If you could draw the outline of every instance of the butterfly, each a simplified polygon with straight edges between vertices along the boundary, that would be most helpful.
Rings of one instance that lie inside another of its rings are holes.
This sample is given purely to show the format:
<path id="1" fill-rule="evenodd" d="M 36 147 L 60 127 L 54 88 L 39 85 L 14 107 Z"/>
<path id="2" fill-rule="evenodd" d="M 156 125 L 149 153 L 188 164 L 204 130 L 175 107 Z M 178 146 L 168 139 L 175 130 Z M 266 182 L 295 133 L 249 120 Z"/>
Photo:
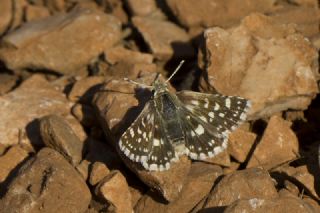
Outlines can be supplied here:
<path id="1" fill-rule="evenodd" d="M 140 162 L 145 169 L 151 171 L 161 171 L 168 170 L 172 162 L 176 162 L 181 155 L 188 155 L 191 159 L 198 160 L 203 160 L 207 158 L 216 156 L 227 148 L 228 137 L 231 131 L 233 131 L 242 123 L 246 120 L 248 110 L 251 105 L 250 101 L 240 97 L 234 96 L 226 96 L 219 94 L 211 94 L 189 91 L 182 91 L 174 93 L 169 91 L 168 86 L 169 81 L 182 65 L 183 60 L 178 67 L 166 81 L 156 78 L 152 85 L 147 87 L 152 88 L 152 97 L 146 104 L 140 114 L 127 130 L 124 132 L 119 141 L 119 148 L 130 159 L 135 162 Z"/>

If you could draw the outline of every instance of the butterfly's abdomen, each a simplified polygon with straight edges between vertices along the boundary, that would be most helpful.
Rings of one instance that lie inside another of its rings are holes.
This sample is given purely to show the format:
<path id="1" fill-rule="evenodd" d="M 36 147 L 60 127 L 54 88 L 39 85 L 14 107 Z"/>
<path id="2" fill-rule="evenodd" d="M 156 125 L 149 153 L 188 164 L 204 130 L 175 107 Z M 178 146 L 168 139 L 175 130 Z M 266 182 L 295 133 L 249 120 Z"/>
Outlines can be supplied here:
<path id="1" fill-rule="evenodd" d="M 179 143 L 183 141 L 184 135 L 181 125 L 176 106 L 173 101 L 173 98 L 168 95 L 170 94 L 164 93 L 159 98 L 157 102 L 158 109 L 162 119 L 162 123 L 164 127 L 166 133 L 171 142 L 175 143 Z"/>

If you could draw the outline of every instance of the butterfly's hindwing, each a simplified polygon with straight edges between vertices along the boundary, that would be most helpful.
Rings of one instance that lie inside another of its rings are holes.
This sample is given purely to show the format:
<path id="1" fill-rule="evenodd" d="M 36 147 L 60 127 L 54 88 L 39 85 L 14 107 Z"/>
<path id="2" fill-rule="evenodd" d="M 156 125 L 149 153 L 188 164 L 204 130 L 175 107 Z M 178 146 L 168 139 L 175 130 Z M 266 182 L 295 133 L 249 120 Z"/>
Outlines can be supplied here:
<path id="1" fill-rule="evenodd" d="M 236 129 L 239 125 L 245 121 L 247 114 L 247 112 L 251 104 L 248 100 L 239 97 L 233 96 L 225 96 L 218 94 L 209 94 L 187 91 L 181 91 L 176 95 L 186 108 L 195 116 L 200 119 L 205 123 L 210 124 L 210 128 L 214 131 L 227 137 L 230 132 Z"/>
<path id="2" fill-rule="evenodd" d="M 126 131 L 122 136 L 119 145 L 124 154 L 128 157 L 133 161 L 142 163 L 143 167 L 149 170 L 154 171 L 159 171 L 166 170 L 170 168 L 170 162 L 177 159 L 176 158 L 175 152 L 172 146 L 169 142 L 164 131 L 159 115 L 155 108 L 154 101 L 149 101 L 146 105 L 144 109 L 139 116 L 135 121 Z"/>

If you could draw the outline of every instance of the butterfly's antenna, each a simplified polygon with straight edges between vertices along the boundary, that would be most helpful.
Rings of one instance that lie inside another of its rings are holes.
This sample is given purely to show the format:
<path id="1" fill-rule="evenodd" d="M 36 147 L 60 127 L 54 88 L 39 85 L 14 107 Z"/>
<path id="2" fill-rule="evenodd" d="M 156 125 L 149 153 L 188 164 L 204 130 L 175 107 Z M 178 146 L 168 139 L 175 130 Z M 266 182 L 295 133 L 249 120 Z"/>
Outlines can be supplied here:
<path id="1" fill-rule="evenodd" d="M 179 64 L 178 66 L 171 75 L 166 81 L 166 83 L 170 81 L 173 76 L 178 72 L 176 71 L 180 71 L 179 70 L 185 61 L 186 60 L 182 60 Z"/>
<path id="2" fill-rule="evenodd" d="M 146 88 L 148 88 L 152 89 L 154 87 L 149 85 L 148 85 L 134 81 L 130 79 L 126 78 L 124 78 L 124 80 L 136 85 Z"/>

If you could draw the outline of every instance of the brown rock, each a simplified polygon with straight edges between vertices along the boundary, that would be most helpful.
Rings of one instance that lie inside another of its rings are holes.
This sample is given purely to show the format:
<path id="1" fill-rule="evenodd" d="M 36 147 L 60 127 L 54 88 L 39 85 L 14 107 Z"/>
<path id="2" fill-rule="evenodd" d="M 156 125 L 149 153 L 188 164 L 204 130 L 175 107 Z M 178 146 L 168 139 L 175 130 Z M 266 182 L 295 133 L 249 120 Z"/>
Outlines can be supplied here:
<path id="1" fill-rule="evenodd" d="M 296 183 L 302 184 L 302 185 L 306 192 L 305 191 L 306 194 L 310 193 L 310 194 L 318 199 L 319 199 L 319 194 L 318 196 L 317 191 L 315 179 L 314 175 L 312 175 L 309 171 L 307 166 L 305 165 L 304 165 L 296 168 L 287 166 L 288 167 L 283 167 L 279 168 L 278 172 L 281 172 L 285 174 L 294 180 L 298 182 Z"/>
<path id="2" fill-rule="evenodd" d="M 50 16 L 50 12 L 49 11 L 46 7 L 34 5 L 27 5 L 25 12 L 25 14 L 26 22 L 27 22 L 40 19 L 45 18 Z"/>
<path id="3" fill-rule="evenodd" d="M 0 183 L 6 180 L 6 179 L 11 171 L 19 164 L 25 160 L 28 156 L 28 152 L 20 147 L 18 146 L 13 146 L 7 150 L 4 155 L 0 156 Z"/>
<path id="4" fill-rule="evenodd" d="M 91 162 L 85 159 L 81 161 L 80 164 L 79 164 L 75 167 L 76 169 L 81 175 L 85 181 L 87 181 L 89 174 L 89 168 L 91 164 Z"/>
<path id="5" fill-rule="evenodd" d="M 90 76 L 92 77 L 87 77 L 77 81 L 73 86 L 68 95 L 68 99 L 74 102 L 76 102 L 80 101 L 81 103 L 90 104 L 92 100 L 93 95 L 99 90 L 102 84 L 105 80 L 105 78 L 101 76 Z"/>
<path id="6" fill-rule="evenodd" d="M 283 9 L 275 11 L 274 13 L 268 14 L 275 20 L 280 23 L 285 24 L 295 24 L 298 31 L 302 33 L 305 36 L 310 37 L 315 36 L 320 33 L 319 32 L 319 23 L 320 13 L 318 7 L 291 6 L 287 6 L 283 8 Z"/>
<path id="7" fill-rule="evenodd" d="M 265 12 L 272 11 L 274 7 L 276 0 L 249 0 L 245 1 L 239 0 L 199 0 L 196 4 L 191 0 L 177 1 L 179 0 L 167 0 L 168 5 L 172 11 L 176 16 L 180 23 L 188 27 L 202 26 L 207 27 L 217 26 L 224 27 L 229 27 L 232 25 L 239 23 L 240 19 L 253 12 Z"/>
<path id="8" fill-rule="evenodd" d="M 206 40 L 206 46 L 209 53 L 207 60 L 209 61 L 207 71 L 209 86 L 213 87 L 219 92 L 226 95 L 236 95 L 244 97 L 252 101 L 253 105 L 251 109 L 251 119 L 258 118 L 288 109 L 306 109 L 318 91 L 317 80 L 319 78 L 317 60 L 318 56 L 317 52 L 310 42 L 300 34 L 295 32 L 295 28 L 281 24 L 276 24 L 272 19 L 262 15 L 257 14 L 253 14 L 243 19 L 239 27 L 226 30 L 219 28 L 213 28 L 206 30 L 205 34 Z M 203 90 L 210 90 L 204 77 L 201 80 L 201 86 Z"/>
<path id="9" fill-rule="evenodd" d="M 89 180 L 89 183 L 93 186 L 100 182 L 100 181 L 110 173 L 110 171 L 106 166 L 106 165 L 100 162 L 96 162 L 92 164 Z"/>
<path id="10" fill-rule="evenodd" d="M 3 95 L 11 90 L 12 90 L 13 87 L 16 86 L 18 79 L 18 77 L 14 75 L 11 75 L 3 73 L 4 74 L 0 74 L 0 95 Z"/>
<path id="11" fill-rule="evenodd" d="M 107 75 L 117 79 L 122 79 L 127 78 L 131 80 L 146 75 L 151 75 L 149 74 L 154 73 L 158 70 L 156 64 L 150 63 L 151 64 L 145 63 L 129 63 L 125 61 L 120 61 L 120 62 L 110 67 L 107 72 Z"/>
<path id="12" fill-rule="evenodd" d="M 109 63 L 113 65 L 120 62 L 120 61 L 124 61 L 128 63 L 135 64 L 137 63 L 150 64 L 153 62 L 153 55 L 136 51 L 130 50 L 120 46 L 118 46 L 116 47 L 107 49 L 104 53 L 105 57 L 105 60 Z"/>
<path id="13" fill-rule="evenodd" d="M 29 3 L 25 0 L 15 0 L 12 7 L 12 19 L 10 21 L 10 30 L 13 30 L 20 26 L 23 23 L 24 19 L 24 13 L 25 9 L 28 4 Z"/>
<path id="14" fill-rule="evenodd" d="M 81 177 L 67 161 L 57 152 L 48 148 L 44 148 L 32 159 L 27 162 L 21 169 L 15 179 L 11 182 L 5 195 L 2 199 L 0 205 L 3 212 L 46 212 L 50 213 L 57 212 L 85 212 L 90 202 L 91 196 L 89 189 Z"/>
<path id="15" fill-rule="evenodd" d="M 0 133 L 1 143 L 9 145 L 19 143 L 38 145 L 42 143 L 39 132 L 39 124 L 36 119 L 48 114 L 55 113 L 64 116 L 68 115 L 70 108 L 68 100 L 64 96 L 63 94 L 57 91 L 42 77 L 37 75 L 34 75 L 23 82 L 18 88 L 11 92 L 0 97 L 0 111 L 7 116 L 2 116 L 0 123 Z"/>
<path id="16" fill-rule="evenodd" d="M 312 207 L 314 210 L 314 212 L 320 212 L 320 206 L 317 201 L 314 200 L 308 197 L 304 197 L 303 200 L 303 201 L 311 206 L 312 206 Z"/>
<path id="17" fill-rule="evenodd" d="M 248 131 L 245 131 L 241 129 L 237 129 L 237 130 L 231 133 L 229 137 L 228 148 L 228 153 L 233 157 L 239 162 L 244 162 L 246 159 L 254 143 L 257 136 L 253 133 Z"/>
<path id="18" fill-rule="evenodd" d="M 190 43 L 190 39 L 187 33 L 181 28 L 171 22 L 167 21 L 148 18 L 138 17 L 134 17 L 132 20 L 135 26 L 142 35 L 145 41 L 148 45 L 152 53 L 156 58 L 164 61 L 169 59 L 173 57 L 179 59 L 187 59 L 194 56 L 194 50 Z"/>
<path id="19" fill-rule="evenodd" d="M 272 180 L 270 176 L 266 171 L 259 168 L 254 168 L 235 172 L 225 176 L 215 187 L 211 193 L 210 193 L 205 207 L 208 208 L 208 207 L 227 206 L 239 199 L 261 198 L 264 199 L 275 198 L 278 196 L 277 191 Z"/>
<path id="20" fill-rule="evenodd" d="M 156 10 L 157 10 L 157 6 L 155 1 L 151 0 L 128 0 L 127 3 L 130 10 L 134 16 L 146 16 L 150 14 Z"/>
<path id="21" fill-rule="evenodd" d="M 211 158 L 207 158 L 202 161 L 207 162 L 214 164 L 220 165 L 225 167 L 229 167 L 231 165 L 230 156 L 228 152 L 226 151 L 228 150 L 225 150 L 223 151 L 217 155 Z"/>
<path id="22" fill-rule="evenodd" d="M 0 35 L 2 35 L 9 27 L 11 21 L 13 17 L 13 9 L 14 5 L 12 1 L 13 0 L 4 0 L 1 2 L 0 13 Z"/>
<path id="23" fill-rule="evenodd" d="M 125 81 L 113 80 L 108 82 L 94 98 L 94 102 L 100 122 L 109 140 L 113 146 L 117 148 L 118 153 L 126 165 L 147 185 L 157 190 L 163 197 L 169 201 L 171 201 L 177 198 L 182 188 L 185 179 L 190 169 L 190 161 L 185 157 L 180 158 L 179 163 L 172 163 L 170 170 L 161 172 L 152 172 L 144 170 L 140 163 L 134 163 L 119 150 L 118 141 L 114 138 L 120 138 L 120 135 L 125 131 L 138 115 L 145 103 L 150 97 L 150 91 L 144 90 L 135 90 L 135 85 L 132 84 Z M 156 75 L 149 75 L 137 80 L 147 85 L 151 85 Z"/>
<path id="24" fill-rule="evenodd" d="M 132 213 L 133 211 L 132 205 L 131 202 L 131 196 L 128 185 L 125 178 L 119 171 L 115 170 L 116 171 L 113 171 L 107 176 L 102 180 L 96 188 L 96 194 L 102 198 L 110 204 L 114 212 Z"/>
<path id="25" fill-rule="evenodd" d="M 227 213 L 253 212 L 260 213 L 269 212 L 280 213 L 284 212 L 301 213 L 315 213 L 315 212 L 312 206 L 298 198 L 292 197 L 279 197 L 281 198 L 269 199 L 254 198 L 248 199 L 242 199 L 235 202 L 227 208 L 224 212 Z"/>
<path id="26" fill-rule="evenodd" d="M 42 139 L 45 145 L 57 151 L 61 154 L 74 166 L 78 165 L 82 159 L 82 155 L 84 147 L 84 143 L 81 141 L 62 117 L 55 115 L 49 115 L 40 119 L 40 131 Z"/>
<path id="27" fill-rule="evenodd" d="M 64 74 L 71 73 L 75 73 L 81 68 L 86 66 L 90 61 L 101 53 L 106 49 L 114 45 L 120 39 L 120 23 L 117 19 L 102 12 L 85 10 L 74 10 L 67 14 L 60 14 L 36 21 L 25 24 L 17 30 L 5 36 L 3 40 L 5 47 L 0 49 L 0 57 L 9 69 L 20 69 L 27 68 L 52 70 Z"/>
<path id="28" fill-rule="evenodd" d="M 257 166 L 261 166 L 266 169 L 273 168 L 283 163 L 297 158 L 298 154 L 299 148 L 298 140 L 294 132 L 290 129 L 291 122 L 286 121 L 281 118 L 282 117 L 274 116 L 269 119 L 268 125 L 260 141 L 256 147 L 249 161 L 247 166 L 248 168 Z"/>
<path id="29" fill-rule="evenodd" d="M 143 196 L 135 207 L 135 212 L 139 213 L 146 212 L 155 212 L 153 213 L 162 212 L 167 213 L 184 212 L 190 212 L 198 202 L 202 200 L 210 191 L 215 181 L 222 173 L 221 167 L 200 162 L 195 162 L 197 163 L 192 164 L 190 171 L 185 184 L 178 199 L 168 204 L 159 202 L 159 200 L 154 197 L 156 195 L 149 193 Z"/>
<path id="30" fill-rule="evenodd" d="M 94 113 L 94 109 L 89 105 L 76 103 L 72 108 L 72 113 L 81 124 L 86 127 L 91 127 L 96 125 L 97 127 L 98 123 L 98 122 Z"/>

